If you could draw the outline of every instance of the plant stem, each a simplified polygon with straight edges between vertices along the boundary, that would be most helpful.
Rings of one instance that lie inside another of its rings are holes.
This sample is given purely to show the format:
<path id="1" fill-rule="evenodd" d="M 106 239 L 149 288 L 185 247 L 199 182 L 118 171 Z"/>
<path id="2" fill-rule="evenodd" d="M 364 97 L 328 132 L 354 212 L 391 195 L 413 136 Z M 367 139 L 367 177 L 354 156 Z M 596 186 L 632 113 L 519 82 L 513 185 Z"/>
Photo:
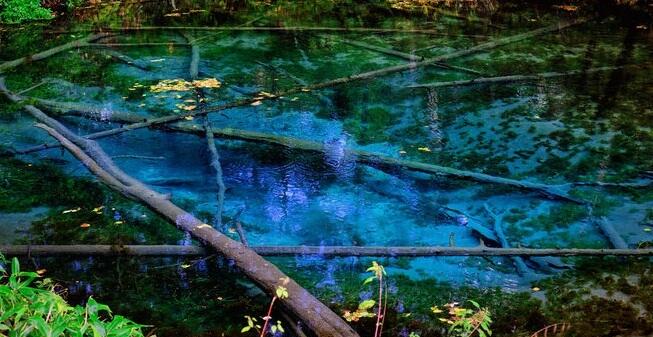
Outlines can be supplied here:
<path id="1" fill-rule="evenodd" d="M 271 320 L 271 313 L 275 302 L 277 298 L 278 297 L 274 296 L 270 304 L 266 317 L 264 317 L 265 322 L 263 327 L 260 333 L 260 337 L 264 337 L 266 331 L 270 320 Z"/>
<path id="2" fill-rule="evenodd" d="M 381 330 L 380 329 L 382 323 L 381 320 L 383 315 L 382 310 L 383 292 L 383 276 L 382 272 L 379 272 L 379 299 L 378 303 L 377 320 L 375 330 L 374 337 L 380 337 Z"/>

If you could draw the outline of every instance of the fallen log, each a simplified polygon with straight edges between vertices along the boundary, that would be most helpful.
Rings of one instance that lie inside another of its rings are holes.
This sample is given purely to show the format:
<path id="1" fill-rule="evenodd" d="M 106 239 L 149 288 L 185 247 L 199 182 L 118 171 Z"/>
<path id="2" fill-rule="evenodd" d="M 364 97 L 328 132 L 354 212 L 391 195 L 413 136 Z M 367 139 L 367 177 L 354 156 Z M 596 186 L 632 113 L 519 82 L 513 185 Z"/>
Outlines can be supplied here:
<path id="1" fill-rule="evenodd" d="M 530 75 L 515 75 L 491 77 L 478 78 L 470 80 L 464 80 L 441 82 L 437 82 L 407 86 L 410 88 L 432 88 L 441 87 L 464 86 L 480 84 L 520 82 L 537 81 L 548 78 L 565 77 L 607 71 L 624 68 L 624 66 L 619 66 L 617 67 L 605 67 L 593 68 L 582 70 L 577 70 L 565 72 L 549 72 Z"/>
<path id="2" fill-rule="evenodd" d="M 107 155 L 99 148 L 100 153 L 87 153 L 63 135 L 71 133 L 62 125 L 55 125 L 63 134 L 54 128 L 44 125 L 39 125 L 58 141 L 105 184 L 128 197 L 141 201 L 154 211 L 170 221 L 182 230 L 189 233 L 194 237 L 228 258 L 233 260 L 235 264 L 247 276 L 270 294 L 274 294 L 278 285 L 284 284 L 290 296 L 280 302 L 305 323 L 309 329 L 319 336 L 358 336 L 358 334 L 337 315 L 293 280 L 288 277 L 272 264 L 261 257 L 252 250 L 220 233 L 209 225 L 205 224 L 190 214 L 142 184 L 136 185 L 124 185 L 109 172 L 119 170 L 111 161 L 105 162 L 102 157 Z M 99 156 L 99 163 L 93 156 Z"/>
<path id="3" fill-rule="evenodd" d="M 406 53 L 392 49 L 377 46 L 358 41 L 342 40 L 342 42 L 350 45 L 359 47 L 370 50 L 389 55 L 401 58 L 411 62 L 419 62 L 424 60 L 427 58 L 420 56 Z M 476 75 L 481 75 L 481 72 L 463 67 L 455 66 L 442 62 L 437 62 L 430 65 L 432 66 L 447 69 L 456 70 Z"/>
<path id="4" fill-rule="evenodd" d="M 499 215 L 493 212 L 487 204 L 484 204 L 484 209 L 493 220 L 493 229 L 497 237 L 502 248 L 511 248 L 511 246 L 507 240 L 502 227 L 502 215 Z M 524 262 L 522 258 L 514 255 L 511 259 L 519 275 L 525 277 L 532 273 L 531 272 Z"/>
<path id="5" fill-rule="evenodd" d="M 73 41 L 67 43 L 32 55 L 20 58 L 12 61 L 8 61 L 0 64 L 0 74 L 8 70 L 16 67 L 22 64 L 47 58 L 51 56 L 70 49 L 88 46 L 92 41 L 95 41 L 105 37 L 111 36 L 113 34 L 105 33 L 96 33 L 98 34 L 93 34 L 81 39 Z"/>
<path id="6" fill-rule="evenodd" d="M 567 248 L 492 248 L 484 246 L 470 247 L 407 247 L 395 246 L 385 247 L 363 246 L 249 246 L 250 249 L 263 256 L 282 256 L 315 255 L 326 257 L 347 257 L 351 256 L 370 257 L 419 257 L 442 256 L 520 256 L 524 257 L 533 256 L 620 256 L 653 256 L 653 249 L 589 249 Z M 90 255 L 107 256 L 203 256 L 212 254 L 211 250 L 196 246 L 166 245 L 0 245 L 0 253 L 9 256 L 86 256 Z"/>

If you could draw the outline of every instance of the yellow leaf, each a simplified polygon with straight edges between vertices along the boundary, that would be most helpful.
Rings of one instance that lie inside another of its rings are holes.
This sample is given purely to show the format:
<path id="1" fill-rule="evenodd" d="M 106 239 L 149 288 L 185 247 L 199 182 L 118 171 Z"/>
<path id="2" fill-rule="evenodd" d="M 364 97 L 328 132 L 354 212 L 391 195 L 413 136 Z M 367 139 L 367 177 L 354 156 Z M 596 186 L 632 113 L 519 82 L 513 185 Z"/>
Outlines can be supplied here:
<path id="1" fill-rule="evenodd" d="M 192 265 L 188 264 L 182 264 L 181 267 L 185 269 L 190 267 Z"/>
<path id="2" fill-rule="evenodd" d="M 262 102 L 260 101 L 254 101 L 254 102 L 250 104 L 253 106 L 257 106 L 262 104 Z"/>
<path id="3" fill-rule="evenodd" d="M 44 269 L 40 269 L 36 270 L 36 272 L 38 275 L 42 275 L 46 273 L 47 271 L 47 270 L 43 268 Z"/>
<path id="4" fill-rule="evenodd" d="M 104 206 L 99 206 L 95 208 L 94 207 L 93 212 L 98 212 L 104 209 L 106 207 Z"/>
<path id="5" fill-rule="evenodd" d="M 532 290 L 533 292 L 537 292 L 541 290 L 539 287 L 533 287 Z"/>
<path id="6" fill-rule="evenodd" d="M 115 221 L 114 224 L 117 225 L 124 224 L 124 221 Z"/>
<path id="7" fill-rule="evenodd" d="M 88 223 L 83 223 L 79 226 L 82 228 L 89 228 L 91 225 Z"/>
<path id="8" fill-rule="evenodd" d="M 196 109 L 196 106 L 195 105 L 191 105 L 189 106 L 182 106 L 181 109 L 188 111 Z"/>
<path id="9" fill-rule="evenodd" d="M 194 117 L 192 116 L 187 116 L 185 117 L 184 118 L 184 119 L 190 121 L 194 119 Z"/>
<path id="10" fill-rule="evenodd" d="M 426 147 L 419 147 L 418 150 L 420 151 L 427 152 L 431 152 L 430 148 Z"/>

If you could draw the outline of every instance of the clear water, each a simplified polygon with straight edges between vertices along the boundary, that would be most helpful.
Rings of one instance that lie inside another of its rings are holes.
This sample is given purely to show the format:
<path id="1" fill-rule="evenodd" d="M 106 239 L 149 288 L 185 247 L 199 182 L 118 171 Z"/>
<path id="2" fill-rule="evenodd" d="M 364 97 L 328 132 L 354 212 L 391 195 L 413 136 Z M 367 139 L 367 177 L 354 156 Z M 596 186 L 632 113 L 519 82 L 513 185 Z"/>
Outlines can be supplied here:
<path id="1" fill-rule="evenodd" d="M 607 248 L 611 246 L 583 207 L 546 199 L 536 193 L 356 162 L 352 149 L 366 150 L 392 157 L 551 185 L 573 182 L 645 182 L 653 160 L 653 119 L 650 22 L 629 11 L 606 17 L 601 8 L 574 12 L 532 4 L 502 5 L 493 11 L 460 11 L 477 19 L 468 21 L 426 11 L 405 12 L 382 4 L 286 4 L 229 8 L 213 2 L 200 3 L 176 3 L 182 13 L 197 7 L 208 11 L 173 16 L 173 8 L 151 4 L 102 6 L 79 11 L 77 16 L 50 24 L 3 28 L 0 32 L 0 61 L 27 55 L 87 34 L 76 31 L 96 26 L 286 26 L 371 27 L 434 30 L 438 34 L 347 32 L 192 31 L 201 45 L 200 78 L 219 78 L 223 87 L 204 90 L 210 107 L 263 92 L 277 93 L 304 83 L 313 83 L 405 63 L 403 59 L 345 43 L 356 41 L 430 58 L 552 24 L 570 17 L 597 16 L 587 23 L 453 60 L 449 64 L 481 71 L 485 77 L 609 67 L 614 69 L 568 77 L 426 89 L 408 87 L 422 83 L 472 79 L 476 76 L 460 71 L 426 67 L 269 101 L 209 115 L 213 128 L 234 128 L 324 143 L 326 151 L 320 154 L 245 141 L 216 139 L 227 188 L 224 215 L 239 214 L 250 245 L 417 246 L 476 246 L 480 240 L 464 222 L 441 215 L 444 206 L 490 228 L 492 219 L 484 210 L 485 205 L 502 214 L 505 234 L 511 245 L 538 248 Z M 78 301 L 91 293 L 161 329 L 159 334 L 234 333 L 241 324 L 234 319 L 257 309 L 265 300 L 222 259 L 202 261 L 187 269 L 175 266 L 179 259 L 88 259 L 39 259 L 39 263 L 60 267 L 55 273 Z M 150 72 L 104 60 L 91 49 L 72 50 L 19 68 L 5 75 L 10 89 L 19 92 L 46 77 L 58 79 L 31 92 L 37 97 L 99 105 L 107 111 L 136 111 L 145 118 L 179 112 L 178 104 L 193 97 L 192 91 L 160 94 L 128 89 L 139 83 L 147 86 L 164 79 L 188 78 L 190 49 L 182 46 L 114 48 L 154 68 Z M 161 192 L 173 194 L 173 201 L 209 222 L 217 207 L 217 187 L 204 137 L 155 129 L 142 129 L 99 140 L 100 144 L 124 171 Z M 480 289 L 499 288 L 508 293 L 529 292 L 538 281 L 561 274 L 562 269 L 533 267 L 531 276 L 518 276 L 508 258 L 433 257 L 381 259 L 394 279 L 427 282 L 431 280 Z M 631 248 L 653 242 L 651 229 L 653 198 L 650 187 L 640 189 L 576 187 L 577 196 L 594 203 L 595 215 L 605 216 Z M 299 256 L 272 260 L 338 308 L 356 285 L 370 259 Z M 10 115 L 0 124 L 1 144 L 18 149 L 50 141 L 45 133 L 33 128 L 33 120 L 3 101 L 0 111 Z M 16 244 L 31 240 L 28 223 L 45 217 L 42 208 L 27 213 L 0 213 L 0 244 Z M 91 177 L 71 155 L 54 148 L 19 158 L 35 164 L 52 158 L 66 174 Z M 177 32 L 161 30 L 121 34 L 101 42 L 124 43 L 185 41 Z M 59 117 L 72 130 L 82 135 L 119 126 L 112 123 L 75 117 Z M 191 243 L 171 227 L 158 239 L 136 234 L 129 243 Z M 227 317 L 216 322 L 206 313 L 187 308 L 208 293 L 213 297 L 206 305 Z M 145 282 L 163 283 L 163 289 L 153 289 L 137 294 Z M 79 244 L 74 236 L 42 243 Z M 117 243 L 100 234 L 89 243 Z M 181 123 L 201 127 L 201 117 Z M 122 205 L 121 211 L 142 212 L 147 211 Z M 221 230 L 236 238 L 233 228 L 225 225 Z M 182 307 L 183 319 L 175 316 L 173 307 Z M 144 159 L 119 157 L 126 155 L 148 156 Z M 225 283 L 211 279 L 224 274 Z"/>

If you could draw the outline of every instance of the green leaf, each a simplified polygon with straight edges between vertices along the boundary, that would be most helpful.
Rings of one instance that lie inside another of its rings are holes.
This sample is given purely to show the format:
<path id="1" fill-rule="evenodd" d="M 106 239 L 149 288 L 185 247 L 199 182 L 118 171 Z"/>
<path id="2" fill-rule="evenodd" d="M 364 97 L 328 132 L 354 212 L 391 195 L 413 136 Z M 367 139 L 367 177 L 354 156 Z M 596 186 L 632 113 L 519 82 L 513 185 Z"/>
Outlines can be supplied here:
<path id="1" fill-rule="evenodd" d="M 477 302 L 473 300 L 469 300 L 469 302 L 477 308 L 480 308 L 480 306 Z"/>
<path id="2" fill-rule="evenodd" d="M 241 333 L 245 333 L 249 331 L 252 327 L 250 326 L 246 326 L 241 329 Z"/>
<path id="3" fill-rule="evenodd" d="M 365 280 L 363 283 L 363 285 L 365 285 L 372 282 L 376 277 L 374 276 L 370 276 L 372 277 L 369 277 L 366 279 Z"/>
<path id="4" fill-rule="evenodd" d="M 366 310 L 373 307 L 376 303 L 375 300 L 369 299 L 371 300 L 367 300 L 360 303 L 358 308 L 360 309 L 358 310 Z"/>

